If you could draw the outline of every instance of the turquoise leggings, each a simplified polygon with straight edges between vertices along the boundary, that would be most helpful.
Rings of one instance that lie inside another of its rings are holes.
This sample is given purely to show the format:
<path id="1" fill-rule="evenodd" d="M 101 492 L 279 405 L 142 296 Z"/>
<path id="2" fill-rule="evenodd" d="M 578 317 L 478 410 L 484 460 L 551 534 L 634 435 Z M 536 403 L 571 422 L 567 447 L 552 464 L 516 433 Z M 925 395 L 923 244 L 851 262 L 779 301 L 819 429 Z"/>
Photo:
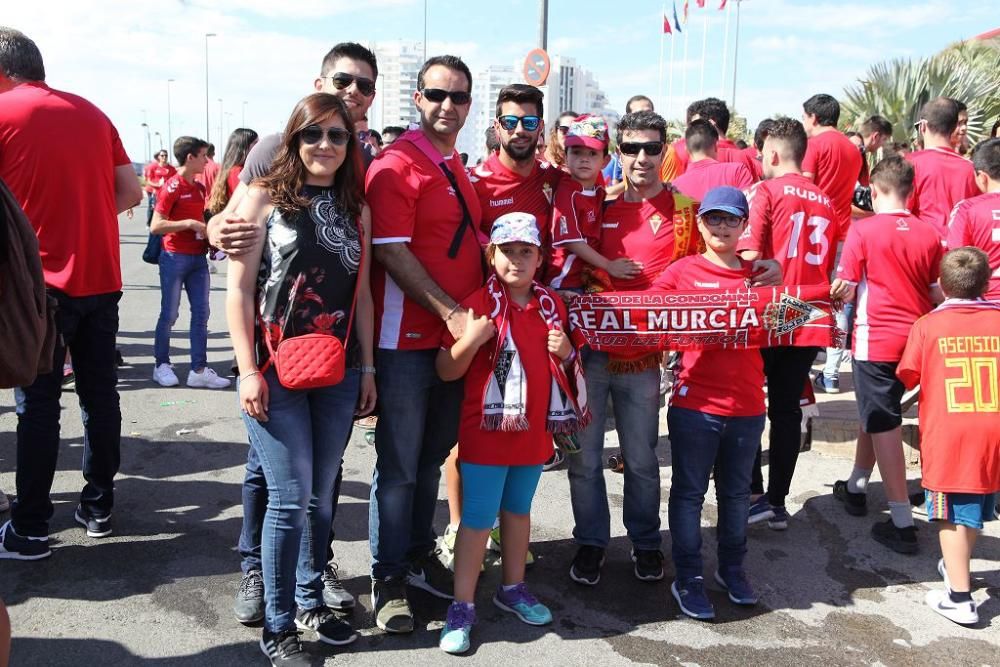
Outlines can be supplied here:
<path id="1" fill-rule="evenodd" d="M 533 497 L 542 472 L 542 465 L 507 466 L 499 465 L 485 465 L 460 462 L 462 490 L 462 512 L 461 523 L 468 528 L 475 530 L 491 529 L 500 510 L 514 514 L 529 515 Z"/>

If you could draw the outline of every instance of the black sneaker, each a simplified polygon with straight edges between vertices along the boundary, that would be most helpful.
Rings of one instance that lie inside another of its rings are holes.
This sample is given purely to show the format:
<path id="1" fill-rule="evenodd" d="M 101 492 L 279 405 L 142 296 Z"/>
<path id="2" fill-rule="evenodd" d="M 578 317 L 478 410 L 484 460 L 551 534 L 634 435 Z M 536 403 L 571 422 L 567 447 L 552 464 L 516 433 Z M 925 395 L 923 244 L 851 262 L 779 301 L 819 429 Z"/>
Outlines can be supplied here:
<path id="1" fill-rule="evenodd" d="M 320 606 L 313 609 L 297 611 L 295 621 L 297 627 L 304 630 L 308 629 L 316 632 L 319 640 L 327 644 L 339 646 L 350 644 L 356 640 L 358 635 L 348 623 L 340 619 L 325 606 Z"/>
<path id="2" fill-rule="evenodd" d="M 885 521 L 874 524 L 871 529 L 872 537 L 878 542 L 898 553 L 910 555 L 918 552 L 918 545 L 915 526 L 910 526 L 903 528 L 896 527 L 890 518 Z"/>
<path id="3" fill-rule="evenodd" d="M 925 493 L 922 489 L 921 491 L 916 492 L 909 495 L 909 501 L 912 507 L 922 507 L 925 503 L 926 498 Z"/>
<path id="4" fill-rule="evenodd" d="M 569 574 L 572 580 L 583 585 L 594 586 L 600 581 L 602 567 L 605 561 L 605 552 L 603 548 L 588 545 L 584 545 L 579 548 L 571 566 Z"/>
<path id="5" fill-rule="evenodd" d="M 633 547 L 631 554 L 631 559 L 635 563 L 634 572 L 636 578 L 643 581 L 658 581 L 664 578 L 664 573 L 662 564 L 664 557 L 660 550 L 637 549 Z"/>
<path id="6" fill-rule="evenodd" d="M 853 516 L 865 516 L 867 513 L 867 494 L 850 492 L 847 488 L 847 481 L 843 480 L 838 480 L 834 482 L 833 493 L 834 497 L 842 503 L 847 513 Z"/>
<path id="7" fill-rule="evenodd" d="M 235 617 L 240 623 L 249 624 L 259 622 L 264 618 L 265 610 L 263 581 L 261 572 L 257 570 L 250 570 L 241 579 L 235 598 L 233 609 Z"/>
<path id="8" fill-rule="evenodd" d="M 7 521 L 0 528 L 0 559 L 23 560 L 27 561 L 43 559 L 51 555 L 48 537 L 34 537 L 20 536 L 14 531 L 11 521 Z"/>
<path id="9" fill-rule="evenodd" d="M 76 522 L 86 528 L 87 536 L 93 538 L 103 538 L 112 535 L 111 515 L 109 514 L 105 517 L 96 517 L 87 512 L 80 506 L 78 506 L 75 513 L 75 517 Z"/>
<path id="10" fill-rule="evenodd" d="M 304 651 L 299 637 L 300 633 L 295 630 L 288 630 L 277 633 L 271 633 L 265 627 L 259 644 L 262 651 L 269 659 L 273 667 L 311 667 L 313 662 L 310 656 Z"/>
<path id="11" fill-rule="evenodd" d="M 337 563 L 331 562 L 324 568 L 322 579 L 324 587 L 323 592 L 323 599 L 326 606 L 336 611 L 345 612 L 352 610 L 355 606 L 355 598 L 345 588 L 339 577 Z"/>
<path id="12" fill-rule="evenodd" d="M 381 580 L 372 580 L 372 598 L 376 623 L 377 627 L 389 633 L 408 633 L 413 631 L 414 627 L 413 614 L 407 598 L 405 582 L 402 578 L 390 578 Z"/>
<path id="13" fill-rule="evenodd" d="M 425 591 L 437 597 L 449 600 L 453 599 L 454 575 L 439 559 L 440 549 L 435 549 L 413 563 L 407 575 L 407 584 Z"/>

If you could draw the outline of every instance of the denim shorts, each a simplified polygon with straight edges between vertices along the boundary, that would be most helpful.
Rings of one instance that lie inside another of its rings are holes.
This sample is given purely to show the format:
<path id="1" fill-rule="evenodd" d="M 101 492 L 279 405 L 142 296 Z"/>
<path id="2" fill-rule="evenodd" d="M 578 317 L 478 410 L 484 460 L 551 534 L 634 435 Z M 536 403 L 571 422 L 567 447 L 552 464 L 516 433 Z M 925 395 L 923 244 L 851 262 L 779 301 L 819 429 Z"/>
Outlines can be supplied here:
<path id="1" fill-rule="evenodd" d="M 983 529 L 985 521 L 993 520 L 996 512 L 996 494 L 948 493 L 925 490 L 927 516 L 930 521 L 944 521 L 978 530 Z"/>

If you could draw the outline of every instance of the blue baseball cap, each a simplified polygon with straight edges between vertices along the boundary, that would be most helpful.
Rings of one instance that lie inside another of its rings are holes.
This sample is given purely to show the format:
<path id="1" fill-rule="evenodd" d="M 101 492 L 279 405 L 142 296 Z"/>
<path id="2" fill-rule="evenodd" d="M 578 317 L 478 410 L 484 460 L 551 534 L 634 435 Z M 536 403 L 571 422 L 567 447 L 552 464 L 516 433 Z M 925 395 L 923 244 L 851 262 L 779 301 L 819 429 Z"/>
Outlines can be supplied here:
<path id="1" fill-rule="evenodd" d="M 700 205 L 698 211 L 699 216 L 711 211 L 721 211 L 742 217 L 748 217 L 749 205 L 745 196 L 739 189 L 729 186 L 720 186 L 709 191 Z"/>

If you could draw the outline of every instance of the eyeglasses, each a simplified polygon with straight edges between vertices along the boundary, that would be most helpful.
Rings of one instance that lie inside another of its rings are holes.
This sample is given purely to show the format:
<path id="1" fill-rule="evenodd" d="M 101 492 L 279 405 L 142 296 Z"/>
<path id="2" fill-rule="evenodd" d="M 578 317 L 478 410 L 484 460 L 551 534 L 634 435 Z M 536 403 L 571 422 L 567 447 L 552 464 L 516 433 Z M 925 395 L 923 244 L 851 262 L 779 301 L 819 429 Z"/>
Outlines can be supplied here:
<path id="1" fill-rule="evenodd" d="M 744 223 L 745 218 L 740 216 L 717 214 L 710 213 L 702 217 L 702 219 L 707 225 L 716 227 L 724 225 L 730 228 L 737 228 Z"/>
<path id="2" fill-rule="evenodd" d="M 465 91 L 450 91 L 442 89 L 430 88 L 425 88 L 420 91 L 425 98 L 434 103 L 443 103 L 445 99 L 450 97 L 451 101 L 457 105 L 466 105 L 470 103 L 472 98 L 470 93 Z"/>
<path id="3" fill-rule="evenodd" d="M 558 132 L 561 134 L 567 134 L 569 131 L 569 126 L 565 125 L 562 125 L 558 126 Z"/>
<path id="4" fill-rule="evenodd" d="M 496 118 L 503 129 L 509 132 L 515 130 L 519 122 L 520 122 L 525 131 L 531 132 L 537 130 L 540 124 L 540 117 L 535 115 L 518 116 L 512 115 L 503 115 Z"/>
<path id="5" fill-rule="evenodd" d="M 339 146 L 345 146 L 348 142 L 350 138 L 350 133 L 347 129 L 333 127 L 325 129 L 315 125 L 310 125 L 300 131 L 299 135 L 302 143 L 309 145 L 319 144 L 325 135 L 328 140 L 332 145 Z"/>
<path id="6" fill-rule="evenodd" d="M 641 151 L 645 151 L 646 155 L 651 156 L 659 155 L 662 151 L 664 146 L 663 142 L 654 141 L 652 142 L 624 142 L 619 144 L 619 149 L 621 153 L 631 156 L 637 156 Z"/>
<path id="7" fill-rule="evenodd" d="M 361 94 L 367 97 L 373 96 L 375 92 L 375 82 L 371 79 L 365 77 L 361 77 L 341 72 L 337 72 L 332 75 L 321 77 L 330 79 L 337 90 L 343 90 L 349 87 L 354 83 Z"/>

